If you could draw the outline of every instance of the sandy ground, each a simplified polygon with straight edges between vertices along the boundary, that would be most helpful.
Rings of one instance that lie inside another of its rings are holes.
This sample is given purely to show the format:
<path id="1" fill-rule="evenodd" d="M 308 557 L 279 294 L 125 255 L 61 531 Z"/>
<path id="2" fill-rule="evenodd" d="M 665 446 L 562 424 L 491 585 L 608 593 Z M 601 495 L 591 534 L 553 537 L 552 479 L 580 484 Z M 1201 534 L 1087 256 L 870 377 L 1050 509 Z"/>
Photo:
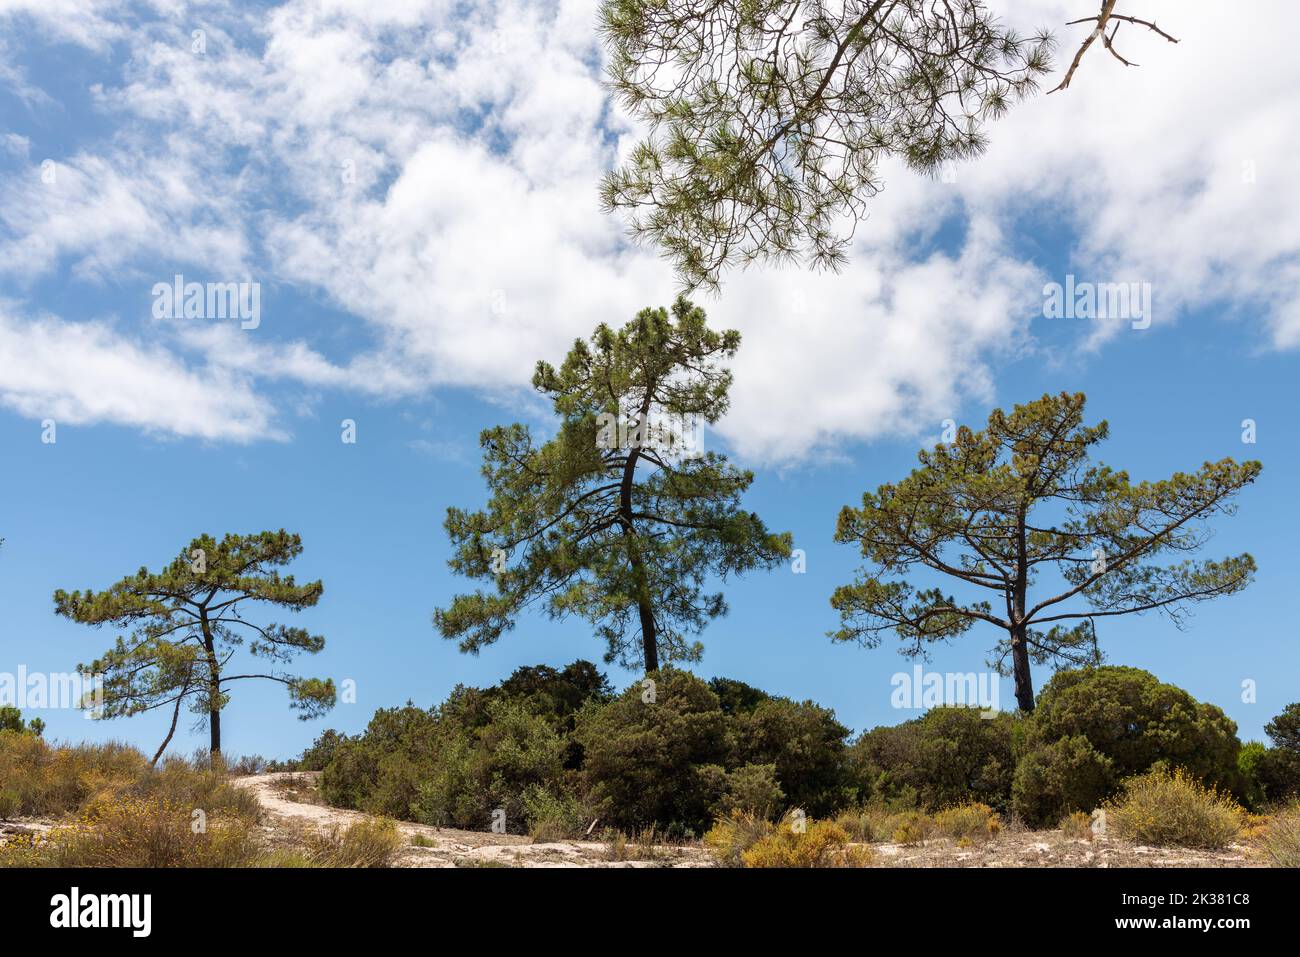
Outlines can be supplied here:
<path id="1" fill-rule="evenodd" d="M 989 842 L 963 847 L 948 839 L 930 840 L 921 845 L 871 844 L 872 867 L 1079 867 L 1226 868 L 1268 866 L 1259 853 L 1248 845 L 1234 844 L 1220 851 L 1137 846 L 1102 835 L 1091 840 L 1070 838 L 1057 831 L 1005 831 Z M 651 851 L 628 843 L 623 860 L 613 860 L 609 847 L 602 841 L 535 842 L 527 836 L 456 830 L 398 821 L 407 843 L 395 866 L 403 867 L 714 867 L 714 860 L 701 846 L 656 845 Z M 262 826 L 269 845 L 300 845 L 303 831 L 326 831 L 369 819 L 370 815 L 326 806 L 317 794 L 317 774 L 285 772 L 235 778 L 234 784 L 255 794 L 264 811 Z M 54 821 L 25 819 L 0 822 L 0 846 L 13 837 L 48 831 Z"/>
<path id="2" fill-rule="evenodd" d="M 608 860 L 606 844 L 594 841 L 573 841 L 538 843 L 525 836 L 440 828 L 398 821 L 398 827 L 410 842 L 422 837 L 429 846 L 408 845 L 397 863 L 401 867 L 445 867 L 502 866 L 533 867 L 687 867 L 711 866 L 713 860 L 699 847 L 656 846 L 651 859 Z M 288 837 L 299 828 L 326 830 L 369 818 L 366 814 L 322 805 L 315 793 L 315 773 L 284 772 L 235 778 L 235 785 L 254 792 L 266 813 L 264 824 L 274 842 L 278 830 Z M 638 848 L 629 845 L 630 855 L 637 856 Z"/>
<path id="3" fill-rule="evenodd" d="M 1245 845 L 1233 845 L 1221 852 L 1136 846 L 1100 835 L 1091 840 L 1067 838 L 1061 831 L 1005 832 L 987 843 L 962 848 L 951 840 L 937 839 L 915 847 L 888 843 L 871 845 L 874 867 L 1259 867 L 1264 862 Z M 430 847 L 408 845 L 397 865 L 405 867 L 496 866 L 549 867 L 711 867 L 713 860 L 701 847 L 657 846 L 651 860 L 610 861 L 605 843 L 595 841 L 535 842 L 523 836 L 456 830 L 399 822 L 399 828 L 410 842 L 422 837 Z M 240 778 L 234 783 L 255 793 L 266 812 L 266 826 L 274 841 L 277 831 L 287 840 L 299 828 L 330 829 L 368 818 L 365 814 L 324 806 L 316 793 L 316 774 L 275 773 Z M 639 850 L 631 845 L 628 849 L 634 857 Z"/>

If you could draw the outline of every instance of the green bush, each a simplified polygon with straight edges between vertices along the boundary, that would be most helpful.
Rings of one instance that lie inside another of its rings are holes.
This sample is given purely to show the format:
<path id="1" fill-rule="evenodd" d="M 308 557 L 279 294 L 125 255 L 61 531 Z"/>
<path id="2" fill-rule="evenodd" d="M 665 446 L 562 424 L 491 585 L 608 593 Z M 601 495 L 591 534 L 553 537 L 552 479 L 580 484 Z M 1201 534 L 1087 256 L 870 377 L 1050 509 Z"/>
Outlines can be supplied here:
<path id="1" fill-rule="evenodd" d="M 767 697 L 748 709 L 739 709 L 728 719 L 735 746 L 731 759 L 732 766 L 769 765 L 773 766 L 776 781 L 789 804 L 812 816 L 825 816 L 837 811 L 852 799 L 846 744 L 849 730 L 835 719 L 834 712 L 808 701 L 800 702 L 778 697 Z"/>
<path id="2" fill-rule="evenodd" d="M 718 773 L 727 761 L 726 723 L 717 698 L 708 685 L 690 673 L 674 669 L 664 669 L 651 676 L 656 682 L 652 701 L 638 682 L 606 705 L 589 704 L 578 716 L 574 736 L 584 749 L 583 781 L 604 822 L 622 830 L 656 823 L 662 826 L 673 824 L 699 832 L 704 831 L 725 790 L 725 776 Z"/>
<path id="3" fill-rule="evenodd" d="M 526 834 L 531 826 L 525 795 L 532 794 L 534 808 L 541 808 L 536 789 L 548 790 L 553 801 L 563 794 L 564 765 L 568 750 L 568 741 L 546 718 L 533 712 L 527 700 L 495 699 L 487 704 L 488 721 L 482 727 L 443 739 L 433 774 L 420 782 L 409 810 L 416 820 L 426 824 L 483 830 L 492 825 L 494 813 L 504 811 L 507 831 Z"/>
<path id="4" fill-rule="evenodd" d="M 1145 670 L 1128 667 L 1106 666 L 1060 671 L 1044 686 L 1026 730 L 1024 752 L 1016 771 L 1013 792 L 1014 809 L 1029 825 L 1050 826 L 1071 810 L 1089 811 L 1113 792 L 1120 781 L 1158 767 L 1180 767 L 1217 788 L 1242 793 L 1244 786 L 1238 767 L 1239 742 L 1235 725 L 1218 707 L 1198 702 L 1184 690 L 1161 682 Z"/>
<path id="5" fill-rule="evenodd" d="M 725 815 L 738 811 L 766 818 L 770 818 L 780 813 L 786 802 L 786 797 L 777 781 L 775 764 L 750 764 L 725 773 L 722 798 L 715 810 Z"/>
<path id="6" fill-rule="evenodd" d="M 917 718 L 896 726 L 877 728 L 861 736 L 851 749 L 851 758 L 860 791 L 896 806 L 911 803 L 929 812 L 971 800 L 986 804 L 998 811 L 1009 808 L 1014 770 L 1013 739 L 1017 718 L 1001 711 L 988 718 L 980 708 L 938 707 Z"/>
<path id="7" fill-rule="evenodd" d="M 1074 811 L 1092 811 L 1113 791 L 1114 772 L 1112 759 L 1098 753 L 1085 736 L 1075 735 L 1037 747 L 1024 757 L 1017 766 L 1012 789 L 1012 808 L 1015 815 L 1030 826 L 1045 827 Z"/>

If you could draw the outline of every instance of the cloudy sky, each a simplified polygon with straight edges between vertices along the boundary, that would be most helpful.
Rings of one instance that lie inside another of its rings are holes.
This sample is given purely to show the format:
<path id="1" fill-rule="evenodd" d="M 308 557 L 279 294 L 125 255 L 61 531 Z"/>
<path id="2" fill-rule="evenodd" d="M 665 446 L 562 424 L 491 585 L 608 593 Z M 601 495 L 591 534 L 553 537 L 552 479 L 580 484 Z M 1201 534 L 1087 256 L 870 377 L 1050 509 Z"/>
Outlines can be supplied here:
<path id="1" fill-rule="evenodd" d="M 447 505 L 480 502 L 475 435 L 505 420 L 546 421 L 525 385 L 537 358 L 559 359 L 574 338 L 673 298 L 676 281 L 655 252 L 629 244 L 621 221 L 600 211 L 595 185 L 640 133 L 604 91 L 594 0 L 481 3 L 403 0 L 296 0 L 281 5 L 93 0 L 0 0 L 0 537 L 0 669 L 67 670 L 111 638 L 53 619 L 48 597 L 55 587 L 102 587 L 142 564 L 159 565 L 196 534 L 286 526 L 305 535 L 299 575 L 325 578 L 327 597 L 311 620 L 332 642 L 320 666 L 357 677 L 364 700 L 330 722 L 355 731 L 377 705 L 434 700 L 458 681 L 490 683 L 518 664 L 600 654 L 583 627 L 527 622 L 483 657 L 467 660 L 433 634 L 427 615 L 454 591 L 439 523 Z M 1295 349 L 1300 346 L 1299 60 L 1290 49 L 1300 17 L 1288 2 L 1257 2 L 1229 17 L 1217 3 L 1144 0 L 1128 12 L 1155 19 L 1179 44 L 1127 26 L 1120 33 L 1132 69 L 1093 49 L 1068 90 L 1028 101 L 992 127 L 989 152 L 932 180 L 889 167 L 844 271 L 831 276 L 772 266 L 726 274 L 720 296 L 702 301 L 715 324 L 742 331 L 731 411 L 711 439 L 757 473 L 755 507 L 809 551 L 809 574 L 739 585 L 730 617 L 707 632 L 703 673 L 723 673 L 831 705 L 854 727 L 900 720 L 887 701 L 889 675 L 909 665 L 888 650 L 830 648 L 828 592 L 853 572 L 853 556 L 829 543 L 837 507 L 902 474 L 947 418 L 978 424 L 991 409 L 1062 389 L 1083 389 L 1113 429 L 1105 460 L 1149 479 L 1226 454 L 1263 459 L 1266 473 L 1213 547 L 1255 552 L 1263 572 L 1251 593 L 1200 613 L 1185 633 L 1156 618 L 1118 625 L 1106 642 L 1113 661 L 1140 664 L 1225 707 L 1251 736 L 1300 689 L 1262 682 L 1257 705 L 1240 701 L 1240 684 L 1300 663 L 1285 604 L 1296 523 Z M 1043 286 L 1066 278 L 1151 284 L 1151 327 L 1043 317 Z M 156 318 L 152 289 L 174 279 L 260 284 L 260 323 Z M 288 754 L 319 729 L 282 718 L 278 700 L 253 693 L 244 715 L 265 715 L 273 730 L 232 715 L 235 748 Z M 1008 0 L 993 5 L 1011 23 L 1056 30 L 1067 61 L 1096 3 Z M 989 636 L 946 649 L 935 667 L 979 669 Z M 103 732 L 148 738 L 154 726 L 141 720 Z M 358 422 L 356 446 L 338 442 L 343 418 Z M 1258 421 L 1258 444 L 1241 444 L 1243 419 Z M 82 724 L 53 716 L 58 733 L 81 736 Z M 41 442 L 45 422 L 56 423 L 57 443 Z"/>

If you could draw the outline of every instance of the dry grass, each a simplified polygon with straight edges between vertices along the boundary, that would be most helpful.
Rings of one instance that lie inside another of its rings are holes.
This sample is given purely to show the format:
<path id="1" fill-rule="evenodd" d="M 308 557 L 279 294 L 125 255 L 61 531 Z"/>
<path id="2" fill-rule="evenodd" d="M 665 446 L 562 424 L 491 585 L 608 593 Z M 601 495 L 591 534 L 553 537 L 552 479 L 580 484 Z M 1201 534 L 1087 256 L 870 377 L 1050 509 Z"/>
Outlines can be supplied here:
<path id="1" fill-rule="evenodd" d="M 1171 773 L 1160 769 L 1126 781 L 1123 793 L 1105 805 L 1107 828 L 1122 839 L 1145 845 L 1221 849 L 1238 838 L 1245 823 L 1245 812 L 1231 797 L 1205 786 L 1184 770 L 1178 769 Z"/>
<path id="2" fill-rule="evenodd" d="M 703 844 L 723 866 L 743 867 L 743 854 L 774 831 L 776 826 L 768 820 L 751 812 L 733 810 L 728 817 L 718 819 L 710 830 L 704 835 Z"/>
<path id="3" fill-rule="evenodd" d="M 985 842 L 996 838 L 1002 829 L 1001 820 L 991 807 L 982 803 L 974 802 L 954 806 L 937 812 L 932 818 L 935 830 L 944 836 L 960 842 L 965 842 L 964 846 L 974 843 Z"/>
<path id="4" fill-rule="evenodd" d="M 1093 840 L 1092 817 L 1083 811 L 1075 811 L 1062 818 L 1059 826 L 1063 836 L 1072 840 Z"/>
<path id="5" fill-rule="evenodd" d="M 325 833 L 308 835 L 303 853 L 308 863 L 313 866 L 337 868 L 381 868 L 391 866 L 402 850 L 405 843 L 393 820 L 381 819 L 358 821 L 343 829 L 333 829 Z"/>
<path id="6" fill-rule="evenodd" d="M 1256 838 L 1256 842 L 1264 854 L 1266 860 L 1273 866 L 1292 868 L 1300 867 L 1300 802 L 1284 808 L 1279 809 L 1269 816 L 1268 820 Z"/>
<path id="7" fill-rule="evenodd" d="M 117 798 L 99 802 L 73 821 L 61 825 L 42 835 L 23 836 L 0 847 L 0 867 L 137 867 L 143 868 L 206 867 L 224 868 L 256 865 L 261 853 L 249 819 L 237 816 L 208 817 L 202 813 L 160 797 L 148 798 Z"/>

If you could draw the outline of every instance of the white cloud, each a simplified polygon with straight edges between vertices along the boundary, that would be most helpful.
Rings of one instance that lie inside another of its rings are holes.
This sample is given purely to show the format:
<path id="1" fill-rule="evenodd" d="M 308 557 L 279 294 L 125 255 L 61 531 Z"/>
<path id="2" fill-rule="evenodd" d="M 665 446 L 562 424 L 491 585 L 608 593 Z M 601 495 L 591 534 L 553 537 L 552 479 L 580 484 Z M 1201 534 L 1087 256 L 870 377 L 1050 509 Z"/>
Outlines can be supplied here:
<path id="1" fill-rule="evenodd" d="M 12 303 L 0 303 L 0 368 L 6 370 L 0 380 L 0 404 L 34 419 L 53 419 L 58 425 L 110 423 L 139 427 L 150 433 L 241 442 L 285 437 L 273 426 L 271 405 L 254 393 L 246 379 L 223 370 L 189 368 L 165 349 L 134 344 L 103 321 L 67 322 L 52 316 L 19 315 Z"/>
<path id="2" fill-rule="evenodd" d="M 97 101 L 123 127 L 155 131 L 153 139 L 124 134 L 75 156 L 62 193 L 0 186 L 0 248 L 18 272 L 44 274 L 65 264 L 84 277 L 103 277 L 163 255 L 233 273 L 248 269 L 322 295 L 362 321 L 376 346 L 346 361 L 328 361 L 315 343 L 187 331 L 176 340 L 226 375 L 399 396 L 446 384 L 495 391 L 525 384 L 536 358 L 557 359 L 598 321 L 617 322 L 675 295 L 674 279 L 652 251 L 628 247 L 619 221 L 598 211 L 595 182 L 631 140 L 630 124 L 612 109 L 601 87 L 594 0 L 482 4 L 293 0 L 264 14 L 207 12 L 208 51 L 196 57 L 180 20 L 122 34 L 132 53 L 121 77 L 106 76 Z M 1045 280 L 1018 232 L 1029 215 L 1054 219 L 1073 237 L 1075 270 L 1085 279 L 1153 282 L 1157 328 L 1202 303 L 1251 304 L 1262 345 L 1300 346 L 1300 194 L 1286 172 L 1300 145 L 1295 116 L 1300 70 L 1285 29 L 1259 30 L 1256 23 L 1294 24 L 1293 8 L 1277 0 L 1232 18 L 1206 4 L 1153 11 L 1183 41 L 1176 46 L 1126 25 L 1120 46 L 1143 66 L 1125 69 L 1098 47 L 1090 52 L 1069 90 L 1023 104 L 993 127 L 990 153 L 958 169 L 955 184 L 922 180 L 893 167 L 859 231 L 851 263 L 840 276 L 761 268 L 727 276 L 721 299 L 703 303 L 713 317 L 744 332 L 731 413 L 721 428 L 747 458 L 782 460 L 831 449 L 841 440 L 932 430 L 965 401 L 1019 400 L 996 394 L 994 370 L 1007 356 L 1034 348 L 1029 325 Z M 1060 28 L 1081 13 L 1075 0 L 1016 0 L 1007 6 L 1012 20 L 1059 28 L 1066 62 L 1083 28 Z M 936 229 L 960 213 L 964 234 L 953 254 L 930 251 Z"/>

